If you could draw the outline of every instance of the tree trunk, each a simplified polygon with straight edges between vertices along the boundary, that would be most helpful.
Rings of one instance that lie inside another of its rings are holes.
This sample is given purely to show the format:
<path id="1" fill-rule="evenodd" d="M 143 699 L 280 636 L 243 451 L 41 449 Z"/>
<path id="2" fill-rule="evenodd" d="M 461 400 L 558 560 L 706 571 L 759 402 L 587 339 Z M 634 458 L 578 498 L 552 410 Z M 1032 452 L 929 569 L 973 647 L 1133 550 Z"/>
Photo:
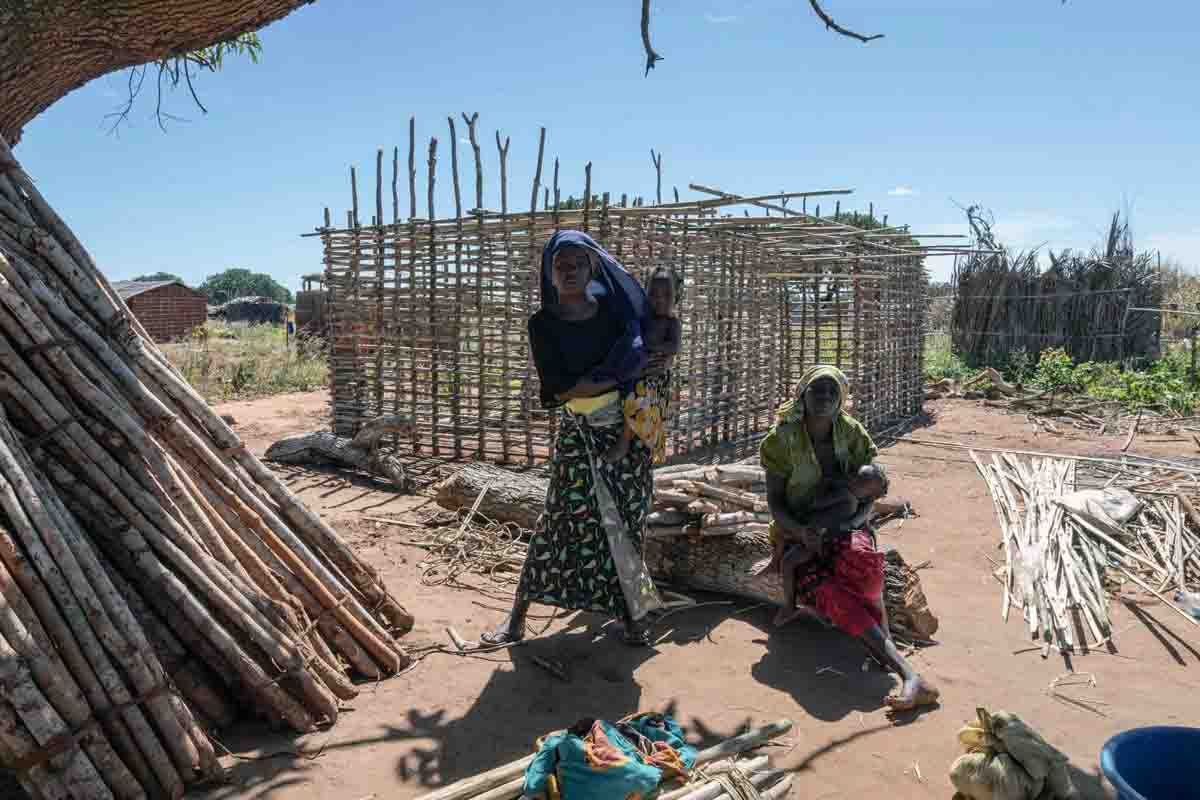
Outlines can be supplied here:
<path id="1" fill-rule="evenodd" d="M 523 528 L 532 529 L 544 506 L 549 482 L 544 474 L 514 472 L 484 463 L 474 463 L 468 465 L 435 487 L 438 504 L 450 510 L 472 507 L 480 493 L 487 487 L 487 492 L 479 506 L 478 513 L 489 519 L 499 522 L 512 522 Z"/>
<path id="2" fill-rule="evenodd" d="M 393 455 L 378 452 L 379 439 L 390 433 L 408 434 L 412 425 L 406 416 L 387 415 L 369 421 L 352 440 L 324 431 L 285 438 L 272 444 L 265 453 L 264 460 L 277 463 L 297 465 L 331 464 L 343 468 L 356 469 L 379 476 L 390 482 L 401 492 L 411 492 L 415 485 L 407 474 L 402 461 Z"/>
<path id="3" fill-rule="evenodd" d="M 111 72 L 199 49 L 262 28 L 314 0 L 109 0 L 85 3 L 80 0 L 26 0 L 20 3 L 0 3 L 0 135 L 16 145 L 24 125 L 70 91 Z"/>

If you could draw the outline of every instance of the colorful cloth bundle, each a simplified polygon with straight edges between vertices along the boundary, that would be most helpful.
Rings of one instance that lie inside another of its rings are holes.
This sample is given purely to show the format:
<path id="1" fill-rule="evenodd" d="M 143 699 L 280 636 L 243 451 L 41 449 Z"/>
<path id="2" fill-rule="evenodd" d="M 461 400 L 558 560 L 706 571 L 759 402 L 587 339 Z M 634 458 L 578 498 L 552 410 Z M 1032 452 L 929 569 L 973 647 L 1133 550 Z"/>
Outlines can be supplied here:
<path id="1" fill-rule="evenodd" d="M 550 734 L 539 741 L 537 754 L 525 773 L 524 794 L 528 796 L 543 796 L 553 800 L 641 800 L 653 796 L 662 782 L 678 778 L 685 781 L 695 762 L 696 750 L 685 743 L 682 730 L 674 720 L 659 713 L 650 712 L 633 715 L 614 724 L 601 720 L 583 719 L 567 730 Z"/>

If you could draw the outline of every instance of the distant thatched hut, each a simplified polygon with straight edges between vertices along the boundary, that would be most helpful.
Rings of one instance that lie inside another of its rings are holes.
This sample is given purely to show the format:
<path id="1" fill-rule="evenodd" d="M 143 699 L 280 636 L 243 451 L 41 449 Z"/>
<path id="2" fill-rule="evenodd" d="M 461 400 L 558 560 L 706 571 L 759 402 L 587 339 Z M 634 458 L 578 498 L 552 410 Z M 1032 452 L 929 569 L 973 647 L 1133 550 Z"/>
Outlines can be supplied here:
<path id="1" fill-rule="evenodd" d="M 256 297 L 243 297 L 235 299 L 217 307 L 212 316 L 230 323 L 266 324 L 280 324 L 285 321 L 287 313 L 287 306 L 271 298 L 260 296 Z"/>
<path id="2" fill-rule="evenodd" d="M 114 288 L 152 338 L 159 342 L 175 340 L 186 336 L 197 327 L 205 323 L 207 316 L 207 302 L 204 294 L 176 280 L 158 281 L 115 281 Z"/>

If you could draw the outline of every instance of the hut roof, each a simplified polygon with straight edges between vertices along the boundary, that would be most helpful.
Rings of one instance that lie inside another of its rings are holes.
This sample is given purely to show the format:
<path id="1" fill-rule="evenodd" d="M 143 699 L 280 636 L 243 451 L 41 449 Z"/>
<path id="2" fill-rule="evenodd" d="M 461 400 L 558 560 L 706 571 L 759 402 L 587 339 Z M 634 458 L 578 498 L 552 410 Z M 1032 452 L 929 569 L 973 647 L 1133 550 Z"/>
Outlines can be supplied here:
<path id="1" fill-rule="evenodd" d="M 187 286 L 180 280 L 142 281 L 127 280 L 123 281 L 114 281 L 112 285 L 123 301 L 141 294 L 170 285 L 177 284 L 194 292 L 199 291 Z"/>

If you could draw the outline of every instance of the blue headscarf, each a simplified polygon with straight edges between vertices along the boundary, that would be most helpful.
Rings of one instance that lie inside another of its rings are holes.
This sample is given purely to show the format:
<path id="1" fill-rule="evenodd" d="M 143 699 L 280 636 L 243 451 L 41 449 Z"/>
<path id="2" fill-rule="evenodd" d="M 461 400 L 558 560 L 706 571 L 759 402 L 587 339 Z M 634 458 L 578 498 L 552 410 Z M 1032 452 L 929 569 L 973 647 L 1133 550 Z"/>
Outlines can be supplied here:
<path id="1" fill-rule="evenodd" d="M 563 230 L 555 233 L 544 247 L 542 258 L 541 287 L 543 305 L 551 305 L 557 302 L 557 292 L 552 283 L 553 262 L 556 255 L 566 248 L 575 247 L 589 251 L 598 267 L 587 287 L 587 293 L 605 305 L 622 325 L 624 333 L 614 346 L 603 363 L 592 375 L 594 381 L 614 380 L 625 389 L 645 368 L 647 358 L 642 337 L 642 324 L 647 313 L 648 303 L 645 291 L 639 282 L 603 248 L 584 232 L 573 230 Z"/>

